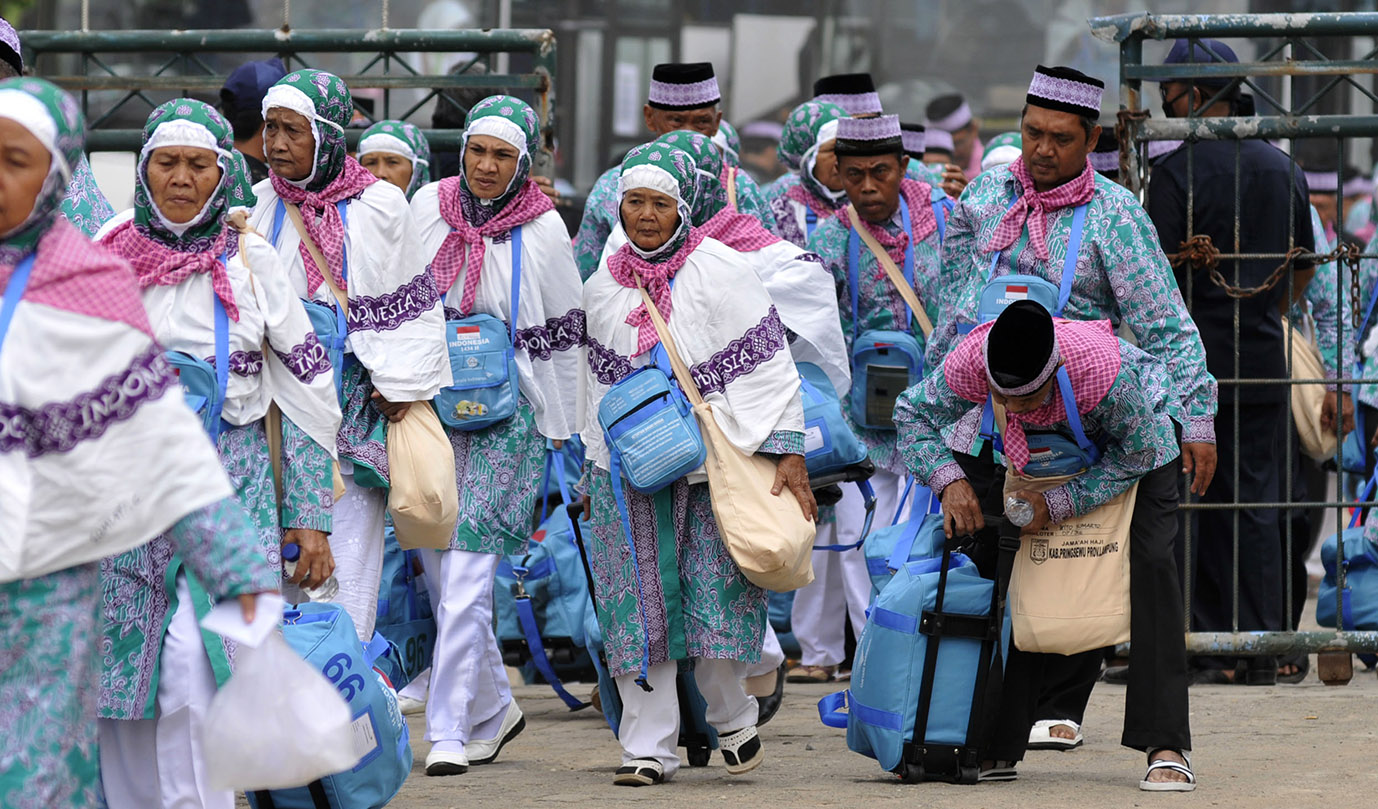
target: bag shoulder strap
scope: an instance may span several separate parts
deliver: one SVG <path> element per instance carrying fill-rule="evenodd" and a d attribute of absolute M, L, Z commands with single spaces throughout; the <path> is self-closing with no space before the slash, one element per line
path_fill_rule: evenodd
<path fill-rule="evenodd" d="M 229 361 L 229 334 L 228 315 L 223 303 L 217 294 L 212 290 L 212 297 L 214 316 L 214 331 L 217 395 L 211 414 L 214 436 L 219 434 L 223 408 L 228 389 Z M 221 255 L 220 262 L 225 263 L 225 256 Z"/>
<path fill-rule="evenodd" d="M 854 207 L 849 204 L 846 209 L 853 230 L 868 247 L 912 311 L 913 317 L 918 323 L 925 337 L 931 334 L 934 327 L 915 292 L 888 254 L 871 233 L 863 225 Z"/>
<path fill-rule="evenodd" d="M 727 172 L 728 181 L 726 184 L 726 189 L 728 204 L 731 210 L 735 212 L 738 212 L 737 195 L 737 169 L 734 167 L 728 167 Z"/>
<path fill-rule="evenodd" d="M 324 282 L 328 287 L 340 306 L 347 315 L 348 309 L 348 298 L 339 288 L 335 282 L 331 271 L 322 253 L 307 232 L 298 206 L 293 203 L 287 203 L 280 198 L 279 202 L 284 205 L 288 217 L 297 231 L 302 242 L 307 248 L 323 278 Z"/>
<path fill-rule="evenodd" d="M 1059 298 L 1057 310 L 1053 315 L 1060 317 L 1070 299 L 1084 228 L 1084 223 L 1089 203 L 1084 203 L 1075 207 L 1068 244 L 1060 281 Z"/>
<path fill-rule="evenodd" d="M 511 307 L 509 321 L 509 336 L 512 347 L 516 346 L 517 321 L 520 297 L 520 287 L 522 268 L 522 226 L 518 225 L 511 230 L 511 238 L 510 243 L 512 267 L 511 294 Z"/>
<path fill-rule="evenodd" d="M 705 401 L 688 367 L 679 353 L 674 339 L 664 319 L 638 278 L 638 289 L 660 339 L 680 387 L 692 405 L 697 406 Z"/>
<path fill-rule="evenodd" d="M 19 302 L 25 293 L 35 260 L 35 254 L 30 253 L 14 269 L 6 285 L 3 295 L 3 304 L 0 304 L 0 349 L 2 349 L 9 327 Z"/>

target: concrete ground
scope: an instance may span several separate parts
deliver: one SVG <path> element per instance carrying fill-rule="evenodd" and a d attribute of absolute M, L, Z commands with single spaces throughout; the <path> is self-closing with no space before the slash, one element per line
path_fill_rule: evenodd
<path fill-rule="evenodd" d="M 1145 767 L 1142 755 L 1118 746 L 1125 688 L 1101 683 L 1095 688 L 1085 726 L 1086 746 L 1068 753 L 1032 752 L 1020 766 L 1017 782 L 976 786 L 902 785 L 872 761 L 847 750 L 844 731 L 826 728 L 817 721 L 816 701 L 840 685 L 790 685 L 781 712 L 761 730 L 767 759 L 757 771 L 742 777 L 727 777 L 718 753 L 709 768 L 684 768 L 665 786 L 634 789 L 611 785 L 612 772 L 620 762 L 620 749 L 601 717 L 590 708 L 573 714 L 543 685 L 519 686 L 514 690 L 527 718 L 527 729 L 503 750 L 497 762 L 455 777 L 429 778 L 424 775 L 424 718 L 410 717 L 416 762 L 412 776 L 391 806 L 421 809 L 471 809 L 475 807 L 592 806 L 631 800 L 644 807 L 848 807 L 890 805 L 961 808 L 1043 806 L 1076 807 L 1179 806 L 1320 807 L 1378 793 L 1378 681 L 1373 672 L 1357 671 L 1351 685 L 1327 688 L 1312 675 L 1301 685 L 1268 687 L 1200 686 L 1191 690 L 1191 714 L 1199 788 L 1190 795 L 1156 795 L 1136 789 Z M 576 684 L 571 692 L 586 697 L 590 687 Z"/>

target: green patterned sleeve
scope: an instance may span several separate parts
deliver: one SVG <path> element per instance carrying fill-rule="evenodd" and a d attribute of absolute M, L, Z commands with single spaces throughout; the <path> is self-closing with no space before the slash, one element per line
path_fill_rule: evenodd
<path fill-rule="evenodd" d="M 282 420 L 283 488 L 282 527 L 288 529 L 299 528 L 316 530 L 328 533 L 332 531 L 333 484 L 332 463 L 329 453 L 284 416 Z"/>
<path fill-rule="evenodd" d="M 974 407 L 973 403 L 957 395 L 949 386 L 943 368 L 937 367 L 925 376 L 922 382 L 904 392 L 897 401 L 894 416 L 898 434 L 897 446 L 906 466 L 918 480 L 940 495 L 947 485 L 965 477 L 943 435 L 953 430 Z"/>
<path fill-rule="evenodd" d="M 170 529 L 169 535 L 177 549 L 215 601 L 221 601 L 238 595 L 279 590 L 279 572 L 272 568 L 262 550 L 253 523 L 233 496 L 195 511 L 183 518 Z"/>
<path fill-rule="evenodd" d="M 934 329 L 928 340 L 925 353 L 925 366 L 931 368 L 939 367 L 949 352 L 958 342 L 958 323 L 975 318 L 975 305 L 968 305 L 968 289 L 983 279 L 972 270 L 980 264 L 977 234 L 980 223 L 976 219 L 964 193 L 948 216 L 942 248 L 941 290 L 939 297 L 938 317 L 934 322 Z"/>
<path fill-rule="evenodd" d="M 581 279 L 585 281 L 597 271 L 604 247 L 612 231 L 614 222 L 611 217 L 617 208 L 616 199 L 617 171 L 615 169 L 599 177 L 586 199 L 584 213 L 578 230 L 573 240 L 574 257 Z"/>

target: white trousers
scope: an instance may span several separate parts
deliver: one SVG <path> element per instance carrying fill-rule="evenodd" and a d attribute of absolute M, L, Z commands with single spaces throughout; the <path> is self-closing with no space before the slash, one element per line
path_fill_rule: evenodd
<path fill-rule="evenodd" d="M 650 666 L 647 679 L 653 690 L 645 693 L 635 682 L 639 671 L 615 677 L 623 708 L 618 736 L 623 752 L 623 765 L 636 758 L 653 758 L 660 761 L 667 779 L 678 770 L 680 763 L 677 747 L 680 725 L 680 712 L 676 683 L 678 665 L 675 660 Z M 758 712 L 757 700 L 745 692 L 742 681 L 747 669 L 746 663 L 730 660 L 696 659 L 694 674 L 696 683 L 707 704 L 705 720 L 721 734 L 755 725 Z"/>
<path fill-rule="evenodd" d="M 206 780 L 206 768 L 202 745 L 205 714 L 218 687 L 201 635 L 185 574 L 177 575 L 178 605 L 163 641 L 156 701 L 158 718 L 135 720 L 99 720 L 99 747 L 102 781 L 109 809 L 234 809 L 234 792 L 209 789 Z"/>
<path fill-rule="evenodd" d="M 840 664 L 845 658 L 845 621 L 850 620 L 855 637 L 859 638 L 864 627 L 871 594 L 871 584 L 862 549 L 843 551 L 813 551 L 815 581 L 796 592 L 791 619 L 793 632 L 800 645 L 802 665 L 831 666 Z M 843 497 L 835 507 L 836 519 L 833 524 L 819 526 L 817 545 L 850 544 L 860 539 L 865 517 L 864 499 L 854 484 L 842 484 Z M 904 478 L 878 468 L 870 482 L 877 496 L 873 528 L 888 525 L 893 516 L 903 490 Z"/>
<path fill-rule="evenodd" d="M 493 586 L 500 555 L 456 550 L 426 552 L 423 556 L 426 583 L 437 622 L 437 637 L 432 661 L 426 710 L 427 738 L 441 752 L 464 753 L 464 745 L 473 740 L 496 738 L 512 695 L 506 671 L 493 628 Z"/>
<path fill-rule="evenodd" d="M 745 676 L 754 677 L 775 672 L 785 660 L 785 656 L 773 627 L 767 620 L 763 641 L 763 648 L 761 657 L 758 663 L 749 667 Z"/>
<path fill-rule="evenodd" d="M 361 642 L 367 644 L 373 637 L 376 621 L 378 595 L 381 582 L 384 525 L 387 490 L 356 486 L 353 474 L 344 474 L 345 494 L 333 507 L 333 528 L 329 541 L 335 564 L 335 576 L 339 585 L 339 593 L 334 599 L 350 616 Z"/>

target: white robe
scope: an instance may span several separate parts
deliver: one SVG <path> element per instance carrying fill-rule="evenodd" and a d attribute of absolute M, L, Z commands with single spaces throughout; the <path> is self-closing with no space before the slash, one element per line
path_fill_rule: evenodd
<path fill-rule="evenodd" d="M 554 211 L 548 211 L 522 227 L 522 275 L 517 320 L 518 342 L 526 347 L 516 353 L 520 390 L 533 407 L 537 428 L 545 438 L 564 440 L 576 429 L 577 401 L 576 394 L 583 326 L 580 277 L 574 261 L 571 242 L 561 217 Z M 488 314 L 508 323 L 511 312 L 512 245 L 510 240 L 497 244 L 485 235 L 485 254 L 472 314 Z M 426 263 L 432 262 L 451 229 L 439 212 L 438 183 L 431 183 L 416 191 L 411 204 Z M 449 290 L 441 292 L 445 308 L 459 310 L 467 267 L 458 274 Z"/>
<path fill-rule="evenodd" d="M 369 372 L 371 384 L 391 402 L 428 401 L 452 381 L 445 346 L 443 313 L 420 254 L 419 241 L 404 193 L 388 182 L 370 184 L 358 198 L 347 202 L 345 249 L 348 268 L 347 289 L 350 327 L 347 347 Z M 300 238 L 286 215 L 276 247 L 295 295 L 328 303 L 334 298 L 324 282 L 308 297 L 306 274 L 299 248 Z M 278 198 L 268 179 L 253 187 L 259 201 L 250 218 L 251 226 L 270 241 Z"/>
<path fill-rule="evenodd" d="M 180 390 L 158 347 L 148 335 L 126 324 L 21 300 L 15 311 L 0 358 L 0 446 L 35 431 L 46 444 L 32 457 L 22 445 L 0 451 L 0 583 L 31 578 L 127 551 L 166 531 L 183 516 L 235 494 L 200 421 L 184 403 Z"/>
<path fill-rule="evenodd" d="M 770 297 L 753 271 L 751 258 L 713 239 L 704 239 L 674 277 L 669 328 L 686 363 L 690 366 L 703 393 L 728 441 L 745 453 L 755 453 L 772 433 L 782 431 L 802 432 L 804 424 L 798 372 Z M 613 278 L 605 260 L 585 284 L 583 298 L 587 321 L 586 363 L 580 376 L 583 403 L 579 423 L 588 458 L 605 471 L 609 468 L 609 456 L 598 421 L 598 408 L 613 379 L 649 363 L 649 352 L 633 358 L 639 330 L 624 321 L 642 302 L 639 290 L 622 286 Z M 706 480 L 701 467 L 687 477 L 691 483 Z"/>
<path fill-rule="evenodd" d="M 240 319 L 229 321 L 229 352 L 230 366 L 223 417 L 227 423 L 241 427 L 262 419 L 275 399 L 285 416 L 334 457 L 341 414 L 335 390 L 334 372 L 329 367 L 325 350 L 314 338 L 314 331 L 298 296 L 293 292 L 276 251 L 260 236 L 250 233 L 243 241 L 249 257 L 237 252 L 225 264 Z M 175 285 L 143 288 L 141 298 L 160 346 L 205 359 L 215 358 L 212 276 L 198 273 Z M 118 214 L 96 234 L 97 241 L 133 217 L 133 209 Z M 288 356 L 296 370 L 287 365 L 278 353 Z"/>
<path fill-rule="evenodd" d="M 789 344 L 796 362 L 809 362 L 821 368 L 840 395 L 851 389 L 851 371 L 839 313 L 834 279 L 816 255 L 786 241 L 782 240 L 756 251 L 741 254 L 749 259 L 778 311 L 782 322 L 797 337 Z M 603 262 L 628 241 L 620 222 L 614 228 L 604 248 Z"/>

